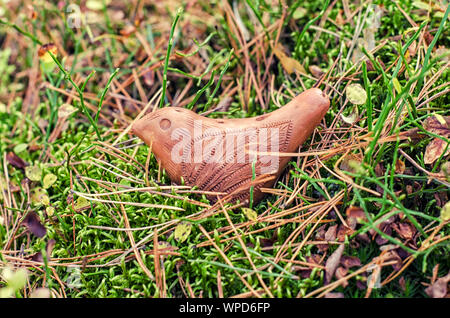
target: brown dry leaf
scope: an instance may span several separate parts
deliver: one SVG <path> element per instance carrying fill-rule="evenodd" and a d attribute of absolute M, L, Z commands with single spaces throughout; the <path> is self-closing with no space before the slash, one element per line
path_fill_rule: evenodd
<path fill-rule="evenodd" d="M 398 174 L 403 174 L 405 171 L 405 165 L 404 161 L 403 161 L 399 159 L 396 161 L 395 168 L 395 173 Z"/>
<path fill-rule="evenodd" d="M 9 152 L 6 156 L 6 160 L 13 166 L 19 169 L 24 169 L 27 165 L 28 167 L 28 163 L 27 163 L 13 152 Z"/>
<path fill-rule="evenodd" d="M 416 231 L 413 225 L 408 223 L 402 223 L 394 223 L 392 226 L 392 227 L 400 236 L 402 238 L 407 240 L 412 239 Z"/>
<path fill-rule="evenodd" d="M 450 116 L 442 116 L 438 114 L 433 115 L 435 116 L 431 116 L 426 119 L 423 124 L 423 128 L 428 131 L 443 137 L 448 138 L 450 137 Z M 424 164 L 433 164 L 444 152 L 446 147 L 448 148 L 444 156 L 450 155 L 450 148 L 444 140 L 438 138 L 434 138 L 427 146 L 425 151 L 424 158 Z"/>
<path fill-rule="evenodd" d="M 338 13 L 335 20 L 336 24 L 340 25 L 341 26 L 345 24 L 345 20 L 342 14 L 343 10 L 341 8 L 338 12 Z"/>
<path fill-rule="evenodd" d="M 357 266 L 361 266 L 361 262 L 359 258 L 355 256 L 343 256 L 341 259 L 341 263 L 345 268 L 349 268 Z"/>
<path fill-rule="evenodd" d="M 341 244 L 329 257 L 326 262 L 325 267 L 325 284 L 328 284 L 331 280 L 340 262 L 345 246 L 344 244 Z"/>
<path fill-rule="evenodd" d="M 295 70 L 301 73 L 306 73 L 306 72 L 303 66 L 296 60 L 292 58 L 287 56 L 282 45 L 278 43 L 274 49 L 273 51 L 274 53 L 280 61 L 282 65 L 282 66 L 286 71 L 288 74 L 292 74 Z"/>
<path fill-rule="evenodd" d="M 361 165 L 363 160 L 362 155 L 358 154 L 349 153 L 343 158 L 339 166 L 339 169 L 349 172 L 354 173 L 362 172 L 361 169 L 363 169 Z"/>
<path fill-rule="evenodd" d="M 341 224 L 339 227 L 337 235 L 337 239 L 340 243 L 341 242 L 345 241 L 345 237 L 354 233 L 355 231 L 352 229 Z"/>
<path fill-rule="evenodd" d="M 309 65 L 309 69 L 312 75 L 316 78 L 320 78 L 325 74 L 323 70 L 319 67 L 315 65 L 311 65 L 310 67 Z"/>
<path fill-rule="evenodd" d="M 339 267 L 338 267 L 335 273 L 335 276 L 338 280 L 345 277 L 347 275 L 348 271 L 348 269 L 341 266 Z M 341 286 L 346 287 L 348 284 L 348 280 L 347 282 L 346 280 L 341 283 Z"/>
<path fill-rule="evenodd" d="M 39 217 L 36 212 L 32 211 L 28 213 L 23 222 L 23 224 L 27 226 L 32 233 L 36 236 L 42 238 L 46 233 L 46 228 L 42 225 Z"/>
<path fill-rule="evenodd" d="M 426 287 L 425 292 L 429 297 L 436 298 L 442 298 L 446 297 L 447 293 L 447 287 L 448 283 L 450 280 L 450 270 L 449 273 L 445 276 L 438 279 L 431 285 L 427 288 Z"/>
<path fill-rule="evenodd" d="M 347 217 L 351 219 L 355 219 L 357 222 L 358 223 L 362 223 L 362 221 L 367 221 L 367 219 L 366 215 L 364 211 L 361 207 L 351 206 L 348 209 L 347 207 L 346 213 Z"/>
<path fill-rule="evenodd" d="M 327 231 L 326 232 L 324 237 L 325 241 L 335 241 L 336 239 L 338 225 L 334 225 L 330 227 L 329 227 Z"/>
<path fill-rule="evenodd" d="M 424 163 L 427 164 L 432 164 L 444 153 L 446 146 L 447 148 L 448 143 L 441 139 L 437 138 L 434 138 L 427 146 L 425 152 L 424 159 Z M 450 154 L 450 146 L 448 146 L 447 150 L 444 156 L 446 156 Z"/>

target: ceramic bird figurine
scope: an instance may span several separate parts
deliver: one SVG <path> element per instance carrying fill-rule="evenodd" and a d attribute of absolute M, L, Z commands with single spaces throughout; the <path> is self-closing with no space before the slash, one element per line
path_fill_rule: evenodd
<path fill-rule="evenodd" d="M 253 203 L 263 198 L 262 188 L 272 187 L 291 158 L 281 154 L 295 152 L 310 135 L 326 114 L 330 103 L 328 97 L 319 88 L 312 88 L 301 93 L 284 106 L 272 112 L 251 118 L 225 119 L 214 119 L 201 116 L 190 110 L 178 107 L 166 107 L 157 110 L 136 121 L 132 127 L 132 132 L 150 146 L 152 151 L 173 182 L 180 184 L 184 181 L 185 185 L 196 186 L 202 190 L 230 194 L 232 201 L 248 202 L 250 195 L 250 187 L 253 186 Z M 255 185 L 257 178 L 267 180 Z M 208 199 L 215 201 L 218 197 L 210 195 Z"/>

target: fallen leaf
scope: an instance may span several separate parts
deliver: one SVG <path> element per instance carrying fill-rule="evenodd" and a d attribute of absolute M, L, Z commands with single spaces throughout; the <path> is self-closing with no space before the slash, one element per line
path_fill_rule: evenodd
<path fill-rule="evenodd" d="M 407 240 L 412 239 L 416 231 L 413 225 L 408 223 L 401 222 L 399 223 L 394 223 L 392 226 L 392 227 L 402 238 Z"/>
<path fill-rule="evenodd" d="M 401 84 L 400 83 L 396 77 L 395 76 L 392 80 L 393 85 L 398 94 L 400 94 L 402 90 Z"/>
<path fill-rule="evenodd" d="M 363 173 L 365 172 L 363 167 L 362 166 L 363 157 L 359 154 L 357 154 L 349 153 L 343 158 L 339 166 L 339 169 L 349 172 L 354 173 Z"/>
<path fill-rule="evenodd" d="M 16 145 L 14 148 L 14 153 L 18 154 L 26 150 L 28 146 L 28 144 L 24 143 L 23 143 Z"/>
<path fill-rule="evenodd" d="M 404 161 L 403 161 L 399 159 L 398 159 L 395 164 L 395 173 L 398 174 L 403 174 L 405 171 L 405 165 Z"/>
<path fill-rule="evenodd" d="M 362 223 L 363 221 L 367 221 L 366 213 L 364 211 L 361 207 L 351 206 L 346 210 L 346 214 L 348 218 L 352 218 L 356 220 L 357 222 L 358 223 Z"/>
<path fill-rule="evenodd" d="M 307 12 L 307 10 L 306 9 L 302 7 L 298 7 L 294 12 L 292 16 L 295 20 L 299 19 L 305 16 Z"/>
<path fill-rule="evenodd" d="M 343 26 L 345 24 L 345 20 L 342 14 L 343 10 L 341 8 L 338 12 L 338 13 L 335 20 L 336 24 L 341 25 L 339 26 Z"/>
<path fill-rule="evenodd" d="M 65 118 L 78 111 L 78 109 L 70 104 L 64 103 L 58 109 L 58 117 L 61 118 Z"/>
<path fill-rule="evenodd" d="M 361 266 L 361 262 L 359 258 L 355 256 L 349 256 L 343 255 L 340 261 L 340 262 L 346 269 L 357 266 Z"/>
<path fill-rule="evenodd" d="M 24 169 L 24 168 L 29 165 L 15 153 L 13 152 L 9 152 L 6 156 L 6 160 L 13 166 L 16 168 L 20 169 Z"/>
<path fill-rule="evenodd" d="M 447 202 L 441 210 L 440 216 L 441 220 L 445 222 L 446 221 L 450 220 L 450 201 L 448 202 Z"/>
<path fill-rule="evenodd" d="M 54 61 L 50 55 L 49 52 L 53 54 L 54 55 L 56 55 L 58 50 L 55 44 L 53 43 L 48 43 L 41 46 L 38 51 L 38 55 L 41 62 L 46 63 L 54 63 Z"/>
<path fill-rule="evenodd" d="M 125 37 L 128 37 L 136 31 L 136 26 L 129 24 L 127 24 L 124 28 L 120 30 L 120 34 Z"/>
<path fill-rule="evenodd" d="M 348 271 L 348 269 L 343 267 L 338 267 L 335 273 L 335 276 L 338 280 L 345 277 L 347 275 Z M 341 286 L 346 287 L 348 285 L 348 281 L 346 280 L 341 283 Z"/>
<path fill-rule="evenodd" d="M 46 228 L 42 225 L 39 217 L 36 212 L 32 211 L 28 213 L 23 222 L 23 224 L 27 226 L 30 231 L 36 236 L 40 238 L 41 238 L 46 235 Z"/>
<path fill-rule="evenodd" d="M 431 285 L 427 288 L 426 287 L 425 292 L 429 297 L 434 298 L 442 298 L 446 297 L 447 293 L 447 287 L 448 283 L 450 280 L 450 270 L 449 273 L 445 276 L 438 279 Z"/>
<path fill-rule="evenodd" d="M 423 128 L 428 131 L 438 135 L 446 138 L 450 138 L 450 116 L 443 116 L 438 114 L 434 114 L 434 115 L 427 118 L 423 123 Z M 424 164 L 431 164 L 435 161 L 440 157 L 441 157 L 447 147 L 447 152 L 443 155 L 446 156 L 450 154 L 450 147 L 447 142 L 439 138 L 434 138 L 427 146 L 425 151 L 424 158 Z"/>
<path fill-rule="evenodd" d="M 32 181 L 41 181 L 42 176 L 42 172 L 41 168 L 37 165 L 33 165 L 31 166 L 27 166 L 25 169 L 25 173 L 26 177 Z"/>
<path fill-rule="evenodd" d="M 41 204 L 45 205 L 49 205 L 49 197 L 46 190 L 40 187 L 36 187 L 38 188 L 34 188 L 31 192 L 31 202 L 36 205 Z"/>
<path fill-rule="evenodd" d="M 324 237 L 325 241 L 335 241 L 336 239 L 338 225 L 332 225 L 334 226 L 330 226 L 326 232 Z"/>
<path fill-rule="evenodd" d="M 345 246 L 344 244 L 341 244 L 328 258 L 325 265 L 325 284 L 327 284 L 332 281 L 331 280 L 340 262 Z"/>
<path fill-rule="evenodd" d="M 342 120 L 346 123 L 351 125 L 355 123 L 358 120 L 359 112 L 357 107 L 352 107 L 351 112 L 350 110 L 349 115 L 344 115 L 342 112 L 340 115 Z"/>
<path fill-rule="evenodd" d="M 50 206 L 46 207 L 46 212 L 47 216 L 51 217 L 52 216 L 53 216 L 55 212 L 55 208 Z"/>
<path fill-rule="evenodd" d="M 354 230 L 341 224 L 338 229 L 337 235 L 337 239 L 340 243 L 341 242 L 345 241 L 345 237 L 351 235 L 355 232 Z"/>
<path fill-rule="evenodd" d="M 432 132 L 436 134 L 444 136 L 448 134 L 450 134 L 450 116 L 443 116 L 438 114 L 434 114 L 434 115 L 427 118 L 423 123 L 423 128 L 428 131 Z"/>
<path fill-rule="evenodd" d="M 282 65 L 282 66 L 286 71 L 288 74 L 292 74 L 295 70 L 301 73 L 306 73 L 306 72 L 303 66 L 296 60 L 292 58 L 287 56 L 281 44 L 278 43 L 274 49 L 273 51 L 274 53 L 280 61 Z"/>
<path fill-rule="evenodd" d="M 359 84 L 355 83 L 357 84 L 352 84 L 346 87 L 346 96 L 349 101 L 353 104 L 358 105 L 364 105 L 367 99 L 367 94 L 363 87 Z"/>
<path fill-rule="evenodd" d="M 56 64 L 53 59 L 49 52 L 53 55 L 56 56 L 58 52 L 58 50 L 55 44 L 53 43 L 48 43 L 43 45 L 39 48 L 38 53 L 39 59 L 41 63 L 41 67 L 44 72 L 51 72 L 56 66 Z"/>
<path fill-rule="evenodd" d="M 99 11 L 103 9 L 104 8 L 104 4 L 102 0 L 87 0 L 86 3 L 86 7 L 91 10 L 95 11 Z M 105 5 L 109 2 L 111 1 L 105 1 Z"/>
<path fill-rule="evenodd" d="M 48 174 L 46 174 L 43 180 L 43 188 L 46 189 L 50 188 L 55 182 L 56 182 L 57 178 L 54 174 L 50 173 Z"/>
<path fill-rule="evenodd" d="M 86 209 L 90 207 L 91 206 L 89 201 L 83 197 L 78 197 L 78 198 L 75 202 L 74 206 L 74 210 L 78 212 Z"/>
<path fill-rule="evenodd" d="M 252 221 L 256 221 L 257 219 L 257 215 L 256 211 L 253 210 L 249 208 L 242 208 L 242 211 L 247 218 L 248 220 Z"/>
<path fill-rule="evenodd" d="M 320 78 L 325 74 L 323 70 L 319 67 L 315 65 L 311 65 L 309 68 L 310 71 L 313 76 L 317 78 Z"/>
<path fill-rule="evenodd" d="M 427 164 L 433 164 L 437 159 L 441 157 L 447 147 L 447 150 L 444 155 L 445 156 L 449 155 L 450 153 L 450 147 L 447 142 L 443 140 L 438 138 L 434 138 L 427 146 L 425 151 L 424 158 L 424 163 Z"/>
<path fill-rule="evenodd" d="M 189 236 L 189 235 L 191 232 L 192 228 L 192 224 L 187 222 L 181 222 L 181 223 L 177 225 L 175 229 L 174 238 L 181 243 L 185 241 Z"/>

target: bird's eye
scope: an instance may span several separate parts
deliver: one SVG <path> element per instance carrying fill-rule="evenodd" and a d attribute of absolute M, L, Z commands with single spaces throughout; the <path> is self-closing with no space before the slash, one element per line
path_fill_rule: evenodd
<path fill-rule="evenodd" d="M 162 120 L 161 118 L 159 125 L 160 123 L 160 127 L 162 130 L 166 130 L 170 128 L 171 126 L 171 121 L 169 119 L 163 118 Z"/>

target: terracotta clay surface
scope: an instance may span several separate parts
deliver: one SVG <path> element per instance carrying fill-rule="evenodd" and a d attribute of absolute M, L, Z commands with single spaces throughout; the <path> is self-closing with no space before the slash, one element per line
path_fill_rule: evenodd
<path fill-rule="evenodd" d="M 287 105 L 273 112 L 251 118 L 227 119 L 214 119 L 201 116 L 187 109 L 175 107 L 167 107 L 156 110 L 135 122 L 132 127 L 132 132 L 150 146 L 152 151 L 173 182 L 180 184 L 184 180 L 185 185 L 196 186 L 202 190 L 232 194 L 232 200 L 248 201 L 250 182 L 255 179 L 273 176 L 269 181 L 254 185 L 254 203 L 264 197 L 261 188 L 271 188 L 291 158 L 277 154 L 295 152 L 310 135 L 325 115 L 329 106 L 329 99 L 320 89 L 314 88 L 305 91 L 290 101 Z M 217 196 L 208 196 L 213 202 Z"/>

